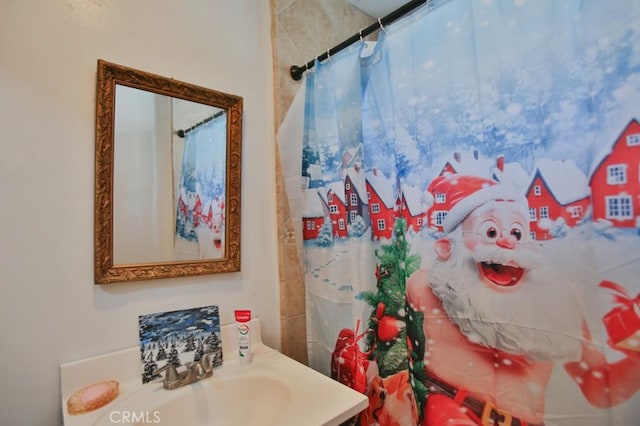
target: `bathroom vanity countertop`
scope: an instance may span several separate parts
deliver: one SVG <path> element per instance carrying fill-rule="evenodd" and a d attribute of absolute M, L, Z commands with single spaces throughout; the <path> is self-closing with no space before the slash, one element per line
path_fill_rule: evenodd
<path fill-rule="evenodd" d="M 164 390 L 160 381 L 142 385 L 141 373 L 140 350 L 136 347 L 66 364 L 61 366 L 61 382 L 63 417 L 65 426 L 155 423 L 159 424 L 222 425 L 233 423 L 246 425 L 339 425 L 369 406 L 367 397 L 333 380 L 263 344 L 261 340 L 259 320 L 252 320 L 252 362 L 247 365 L 241 363 L 236 351 L 228 349 L 237 348 L 234 325 L 222 326 L 223 365 L 215 369 L 213 376 L 175 390 Z M 119 380 L 121 394 L 112 402 L 94 411 L 79 415 L 70 415 L 67 410 L 67 399 L 79 389 L 103 380 Z"/>

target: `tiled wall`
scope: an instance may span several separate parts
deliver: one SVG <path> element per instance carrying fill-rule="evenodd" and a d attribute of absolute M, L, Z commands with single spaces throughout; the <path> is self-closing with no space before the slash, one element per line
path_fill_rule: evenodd
<path fill-rule="evenodd" d="M 291 65 L 301 66 L 371 24 L 375 20 L 343 0 L 271 0 L 273 19 L 272 35 L 274 48 L 275 86 L 277 127 L 284 117 L 301 83 L 292 79 L 289 72 Z M 296 243 L 278 158 L 276 172 L 277 177 L 279 261 L 281 317 L 282 353 L 307 364 L 305 293 L 303 268 L 297 252 Z"/>

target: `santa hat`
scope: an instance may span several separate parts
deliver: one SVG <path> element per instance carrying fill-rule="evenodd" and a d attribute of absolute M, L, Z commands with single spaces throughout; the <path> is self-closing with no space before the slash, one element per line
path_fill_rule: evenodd
<path fill-rule="evenodd" d="M 448 211 L 442 224 L 444 232 L 448 233 L 455 229 L 472 211 L 489 201 L 511 201 L 519 203 L 524 214 L 528 215 L 527 201 L 522 191 L 518 191 L 516 187 L 510 184 L 497 182 L 486 178 L 475 176 L 453 174 L 444 176 L 439 176 L 433 180 L 426 190 L 434 196 L 434 202 L 442 201 L 442 210 Z M 440 198 L 436 195 L 441 194 L 445 196 Z"/>

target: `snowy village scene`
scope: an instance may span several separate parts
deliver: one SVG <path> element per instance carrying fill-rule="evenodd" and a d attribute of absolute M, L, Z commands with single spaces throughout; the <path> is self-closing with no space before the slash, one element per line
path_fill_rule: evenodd
<path fill-rule="evenodd" d="M 210 353 L 211 366 L 217 367 L 223 364 L 219 310 L 218 306 L 213 305 L 196 308 L 167 312 L 163 312 L 139 316 L 139 329 L 143 384 L 161 379 L 161 375 L 155 372 L 169 363 L 181 370 L 191 363 L 200 361 L 204 353 Z"/>
<path fill-rule="evenodd" d="M 606 377 L 584 358 L 576 365 L 566 362 L 581 353 L 575 342 L 582 338 L 598 350 L 600 367 L 633 363 L 640 351 L 640 37 L 637 20 L 577 39 L 560 29 L 579 14 L 567 5 L 552 24 L 542 22 L 549 2 L 514 2 L 532 16 L 528 29 L 535 36 L 522 40 L 515 26 L 498 35 L 490 31 L 496 3 L 486 0 L 470 15 L 467 8 L 450 4 L 430 12 L 433 19 L 418 20 L 383 36 L 384 54 L 375 53 L 359 63 L 340 57 L 326 73 L 319 65 L 307 85 L 307 96 L 302 165 L 303 190 L 302 223 L 310 364 L 361 392 L 371 392 L 371 377 L 387 380 L 408 373 L 418 410 L 413 421 L 422 415 L 430 384 L 414 370 L 453 376 L 464 369 L 454 359 L 433 366 L 443 328 L 456 323 L 451 333 L 468 328 L 448 306 L 454 298 L 447 280 L 464 277 L 446 270 L 456 243 L 472 252 L 477 241 L 490 241 L 515 254 L 501 266 L 495 254 L 469 253 L 477 263 L 468 280 L 483 278 L 519 308 L 497 313 L 493 323 L 508 322 L 529 310 L 532 327 L 574 335 L 575 341 L 554 344 L 568 353 L 539 354 L 525 337 L 503 337 L 514 345 L 503 352 L 543 358 L 551 369 L 546 380 L 533 374 L 528 388 L 514 391 L 537 402 L 547 425 L 599 425 L 631 415 L 640 397 L 631 372 L 624 397 L 607 396 L 604 403 L 594 402 L 593 392 L 614 392 L 615 380 L 586 385 L 587 376 Z M 621 6 L 612 11 L 595 1 L 581 11 L 581 27 L 608 14 L 624 14 Z M 505 358 L 491 373 L 505 381 L 515 358 Z M 529 278 L 538 280 L 538 293 L 517 299 L 518 285 L 525 289 Z M 481 337 L 465 331 L 470 355 Z M 368 76 L 361 87 L 350 87 L 356 73 Z M 360 425 L 376 424 L 372 412 L 360 418 Z M 330 79 L 342 74 L 351 76 L 339 82 Z M 471 368 L 460 381 L 477 373 Z M 523 247 L 521 258 L 514 253 Z"/>

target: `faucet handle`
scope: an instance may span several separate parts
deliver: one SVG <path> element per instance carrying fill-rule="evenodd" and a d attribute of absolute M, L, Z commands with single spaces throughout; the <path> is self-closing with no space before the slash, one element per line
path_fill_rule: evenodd
<path fill-rule="evenodd" d="M 193 383 L 207 376 L 206 375 L 202 366 L 200 362 L 193 362 L 186 365 L 186 371 L 184 371 L 180 381 L 180 385 L 185 385 Z"/>
<path fill-rule="evenodd" d="M 164 378 L 164 384 L 176 382 L 180 381 L 179 375 L 175 366 L 168 361 L 164 366 L 156 370 L 153 374 L 159 374 L 166 370 Z"/>
<path fill-rule="evenodd" d="M 205 374 L 205 370 L 201 362 L 193 362 L 188 365 L 188 368 L 191 373 L 197 378 L 202 378 Z"/>
<path fill-rule="evenodd" d="M 208 351 L 204 353 L 203 352 L 200 362 L 203 368 L 205 373 L 211 373 L 213 370 L 213 366 L 211 360 L 211 355 L 215 354 L 215 352 L 213 351 Z"/>

